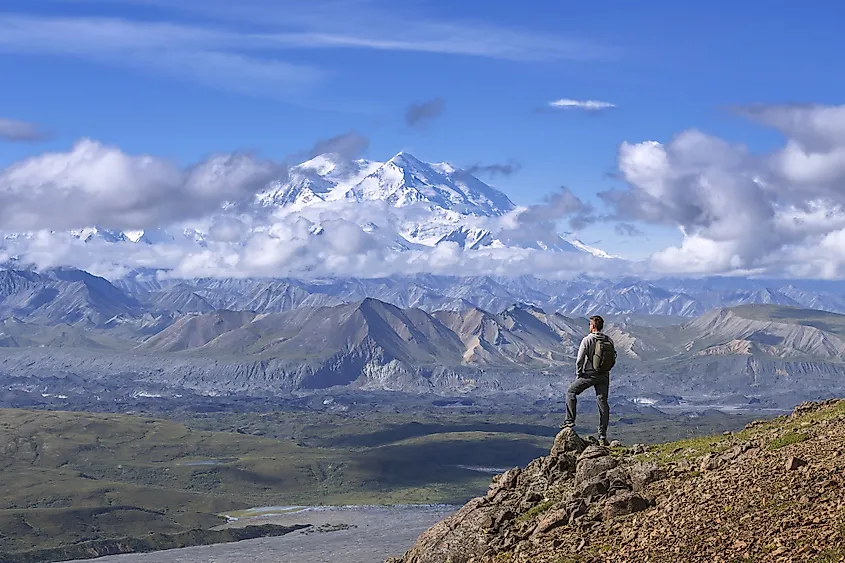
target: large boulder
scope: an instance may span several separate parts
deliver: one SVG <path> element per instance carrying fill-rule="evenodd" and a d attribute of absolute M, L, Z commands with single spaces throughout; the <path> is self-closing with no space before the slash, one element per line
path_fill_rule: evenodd
<path fill-rule="evenodd" d="M 606 495 L 610 489 L 610 484 L 607 478 L 600 475 L 578 485 L 575 490 L 576 496 L 583 498 L 597 498 Z"/>
<path fill-rule="evenodd" d="M 553 458 L 564 454 L 570 452 L 577 455 L 582 453 L 587 448 L 588 443 L 577 434 L 573 428 L 565 428 L 558 433 L 556 437 L 550 453 Z"/>
<path fill-rule="evenodd" d="M 609 455 L 609 450 L 601 446 L 589 446 L 578 456 L 575 477 L 575 484 L 578 488 L 584 483 L 604 474 L 618 465 L 617 461 Z"/>
<path fill-rule="evenodd" d="M 648 462 L 639 462 L 630 465 L 626 468 L 629 476 L 629 480 L 634 491 L 640 492 L 649 484 L 664 478 L 666 476 L 664 471 L 660 469 L 656 463 Z"/>
<path fill-rule="evenodd" d="M 533 534 L 543 534 L 555 528 L 571 523 L 577 518 L 587 513 L 588 509 L 587 503 L 581 500 L 574 500 L 561 508 L 551 511 L 539 519 Z"/>

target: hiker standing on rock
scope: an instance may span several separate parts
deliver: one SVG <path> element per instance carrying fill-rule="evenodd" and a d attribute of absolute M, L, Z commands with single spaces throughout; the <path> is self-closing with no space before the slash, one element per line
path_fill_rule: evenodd
<path fill-rule="evenodd" d="M 602 333 L 604 322 L 602 316 L 593 316 L 589 318 L 591 333 L 584 337 L 579 348 L 576 361 L 576 380 L 568 387 L 566 401 L 566 417 L 562 428 L 574 428 L 577 411 L 577 396 L 591 387 L 595 388 L 596 397 L 600 418 L 598 439 L 602 445 L 608 446 L 607 433 L 609 422 L 609 408 L 608 399 L 610 376 L 610 371 L 615 364 L 617 355 L 613 341 L 606 335 Z"/>

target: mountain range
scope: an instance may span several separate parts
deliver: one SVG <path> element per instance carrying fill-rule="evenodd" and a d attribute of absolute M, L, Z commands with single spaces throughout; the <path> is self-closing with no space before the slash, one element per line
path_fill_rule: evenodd
<path fill-rule="evenodd" d="M 112 282 L 81 270 L 62 268 L 45 270 L 0 268 L 0 318 L 10 317 L 37 324 L 66 324 L 97 328 L 122 324 L 156 327 L 168 324 L 181 315 L 210 312 L 221 309 L 267 313 L 285 312 L 304 307 L 332 306 L 373 298 L 404 308 L 418 308 L 430 312 L 444 310 L 460 311 L 477 308 L 497 314 L 518 303 L 573 317 L 601 314 L 608 317 L 635 318 L 639 323 L 665 324 L 681 318 L 692 318 L 716 309 L 754 304 L 775 305 L 845 313 L 845 284 L 838 282 L 786 282 L 779 280 L 741 280 L 732 278 L 635 280 L 629 279 L 620 281 L 580 277 L 573 280 L 549 280 L 528 276 L 512 277 L 477 276 L 471 277 L 420 275 L 383 278 L 297 279 L 229 279 L 207 278 L 189 280 L 161 277 L 155 270 L 135 270 Z"/>
<path fill-rule="evenodd" d="M 269 396 L 337 388 L 446 394 L 513 394 L 537 399 L 561 397 L 571 377 L 575 351 L 587 326 L 584 294 L 572 301 L 583 308 L 573 315 L 523 302 L 495 308 L 473 304 L 472 300 L 496 304 L 508 300 L 505 280 L 485 279 L 464 280 L 424 278 L 415 291 L 408 293 L 409 281 L 325 280 L 319 293 L 303 282 L 239 280 L 166 281 L 136 278 L 120 287 L 80 270 L 0 270 L 0 381 L 11 392 L 37 392 L 66 396 L 225 394 Z M 686 401 L 766 401 L 785 405 L 801 398 L 823 397 L 845 386 L 845 315 L 796 307 L 789 304 L 749 304 L 718 308 L 694 317 L 690 306 L 683 310 L 687 317 L 634 314 L 608 315 L 608 330 L 622 356 L 613 378 L 616 397 L 647 404 Z M 614 287 L 621 302 L 633 306 L 628 294 L 643 295 L 642 281 L 624 287 L 606 285 L 604 296 Z M 544 280 L 522 279 L 519 287 L 537 297 L 550 288 Z M 367 296 L 350 300 L 349 296 L 378 290 L 399 300 L 413 300 L 417 304 L 395 303 Z M 436 285 L 465 293 L 436 297 L 419 289 Z M 784 293 L 746 289 L 743 295 L 770 296 Z M 669 290 L 648 286 L 651 292 L 664 297 Z M 458 306 L 437 308 L 443 300 Z"/>

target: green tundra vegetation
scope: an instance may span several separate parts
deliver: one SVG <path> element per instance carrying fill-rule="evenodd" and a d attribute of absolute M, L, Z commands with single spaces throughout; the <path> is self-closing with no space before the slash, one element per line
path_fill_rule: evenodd
<path fill-rule="evenodd" d="M 183 415 L 179 422 L 132 415 L 0 409 L 0 560 L 24 560 L 24 550 L 46 550 L 112 538 L 171 537 L 193 530 L 208 530 L 224 521 L 222 515 L 260 506 L 421 503 L 460 503 L 485 491 L 493 473 L 546 454 L 557 431 L 555 415 L 394 413 L 344 414 L 301 412 Z M 692 419 L 686 417 L 668 418 L 637 415 L 615 423 L 616 436 L 628 443 L 664 441 L 740 427 L 750 418 L 724 415 Z M 586 415 L 579 422 L 587 428 L 595 422 Z"/>

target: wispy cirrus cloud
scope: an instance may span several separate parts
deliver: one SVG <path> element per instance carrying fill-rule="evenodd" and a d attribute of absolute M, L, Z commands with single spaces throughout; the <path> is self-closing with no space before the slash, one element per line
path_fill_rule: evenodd
<path fill-rule="evenodd" d="M 559 109 L 574 109 L 595 112 L 612 109 L 618 107 L 614 104 L 609 102 L 594 100 L 580 100 L 563 98 L 548 103 L 549 107 Z"/>
<path fill-rule="evenodd" d="M 330 63 L 315 64 L 303 61 L 303 50 L 367 50 L 412 52 L 521 61 L 599 60 L 611 56 L 609 49 L 591 42 L 518 30 L 483 22 L 441 21 L 379 9 L 376 2 L 316 0 L 303 7 L 301 2 L 246 0 L 239 2 L 160 2 L 156 0 L 64 0 L 73 4 L 91 4 L 90 15 L 75 17 L 0 13 L 0 52 L 80 58 L 102 64 L 116 65 L 197 82 L 206 86 L 274 98 L 305 91 L 332 75 Z M 153 20 L 98 16 L 97 7 L 106 4 L 132 4 L 155 7 Z"/>
<path fill-rule="evenodd" d="M 35 142 L 43 140 L 49 137 L 49 134 L 36 124 L 4 118 L 0 118 L 0 140 L 15 142 Z"/>
<path fill-rule="evenodd" d="M 106 64 L 126 67 L 191 81 L 210 87 L 271 98 L 282 97 L 316 84 L 328 75 L 325 71 L 309 65 L 296 64 L 270 57 L 256 55 L 250 51 L 260 48 L 261 41 L 246 39 L 239 34 L 221 30 L 166 23 L 141 22 L 110 18 L 50 18 L 0 15 L 0 52 L 71 57 Z"/>
<path fill-rule="evenodd" d="M 129 4 L 154 7 L 161 12 L 171 12 L 178 15 L 197 15 L 208 21 L 217 21 L 231 29 L 233 24 L 252 24 L 260 26 L 261 33 L 250 32 L 245 34 L 270 39 L 280 47 L 309 48 L 352 48 L 397 51 L 407 51 L 484 57 L 505 60 L 534 61 L 551 61 L 558 60 L 589 61 L 613 58 L 618 54 L 614 48 L 583 38 L 568 37 L 509 27 L 480 20 L 456 20 L 452 17 L 437 19 L 431 9 L 415 10 L 412 2 L 400 6 L 388 0 L 313 0 L 305 4 L 299 0 L 182 0 L 175 2 L 168 0 L 54 0 L 77 4 Z"/>

